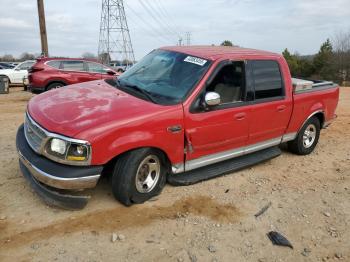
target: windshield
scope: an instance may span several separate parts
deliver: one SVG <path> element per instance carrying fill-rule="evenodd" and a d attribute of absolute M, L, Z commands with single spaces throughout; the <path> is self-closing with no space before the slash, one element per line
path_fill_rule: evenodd
<path fill-rule="evenodd" d="M 163 50 L 155 50 L 146 56 L 118 78 L 119 88 L 128 87 L 128 91 L 133 88 L 133 91 L 140 92 L 149 97 L 153 102 L 161 104 L 175 104 L 181 102 L 195 85 L 203 76 L 210 64 L 210 61 L 200 58 L 176 52 Z"/>

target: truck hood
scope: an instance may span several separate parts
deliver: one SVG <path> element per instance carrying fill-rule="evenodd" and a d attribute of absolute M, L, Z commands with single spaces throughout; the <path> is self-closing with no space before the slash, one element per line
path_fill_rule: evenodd
<path fill-rule="evenodd" d="M 130 95 L 110 85 L 104 81 L 99 80 L 90 82 L 77 84 L 46 92 L 31 99 L 28 105 L 28 111 L 31 117 L 40 125 L 48 131 L 70 137 L 88 140 L 97 139 L 98 136 L 108 130 L 112 130 L 123 125 L 126 125 L 138 119 L 144 119 L 153 118 L 158 114 L 163 111 L 169 110 L 170 108 L 152 103 Z"/>

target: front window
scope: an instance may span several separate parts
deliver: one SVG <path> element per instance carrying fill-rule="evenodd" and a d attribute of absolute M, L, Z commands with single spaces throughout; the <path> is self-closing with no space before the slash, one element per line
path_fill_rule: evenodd
<path fill-rule="evenodd" d="M 162 50 L 155 50 L 146 56 L 139 62 L 132 67 L 118 78 L 118 84 L 121 89 L 128 92 L 141 93 L 146 94 L 153 102 L 161 104 L 176 104 L 182 101 L 191 90 L 203 76 L 207 70 L 210 64 L 210 61 L 200 58 L 177 52 Z"/>
<path fill-rule="evenodd" d="M 101 64 L 96 63 L 92 62 L 87 62 L 88 71 L 90 72 L 97 73 L 101 73 L 106 74 L 110 69 L 108 67 L 104 66 Z"/>

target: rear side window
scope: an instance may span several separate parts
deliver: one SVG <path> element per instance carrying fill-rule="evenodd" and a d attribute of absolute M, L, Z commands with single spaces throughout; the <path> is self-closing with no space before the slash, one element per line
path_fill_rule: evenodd
<path fill-rule="evenodd" d="M 282 77 L 278 63 L 276 61 L 266 60 L 255 60 L 257 61 L 252 61 L 252 65 L 255 91 L 255 99 L 263 99 L 283 96 L 284 94 Z"/>
<path fill-rule="evenodd" d="M 82 61 L 73 61 L 66 60 L 68 61 L 62 61 L 61 68 L 61 69 L 69 71 L 85 71 L 84 68 L 84 62 Z"/>
<path fill-rule="evenodd" d="M 47 66 L 48 65 L 54 68 L 59 69 L 60 67 L 60 65 L 61 61 L 54 60 L 52 61 L 47 62 Z"/>
<path fill-rule="evenodd" d="M 21 70 L 27 70 L 35 63 L 33 62 L 25 62 L 20 65 L 17 67 Z"/>

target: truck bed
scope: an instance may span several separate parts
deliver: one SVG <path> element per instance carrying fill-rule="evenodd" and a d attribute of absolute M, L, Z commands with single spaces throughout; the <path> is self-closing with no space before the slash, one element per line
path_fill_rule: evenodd
<path fill-rule="evenodd" d="M 322 90 L 330 88 L 337 87 L 337 85 L 331 81 L 315 80 L 306 79 L 292 78 L 292 82 L 294 93 L 295 94 Z"/>
<path fill-rule="evenodd" d="M 297 133 L 307 118 L 312 115 L 316 112 L 322 112 L 323 116 L 321 123 L 321 127 L 325 127 L 336 117 L 335 112 L 337 105 L 339 97 L 339 89 L 338 85 L 332 82 L 327 81 L 311 80 L 307 80 L 292 78 L 293 90 L 293 111 L 290 122 L 287 129 L 287 133 Z"/>

